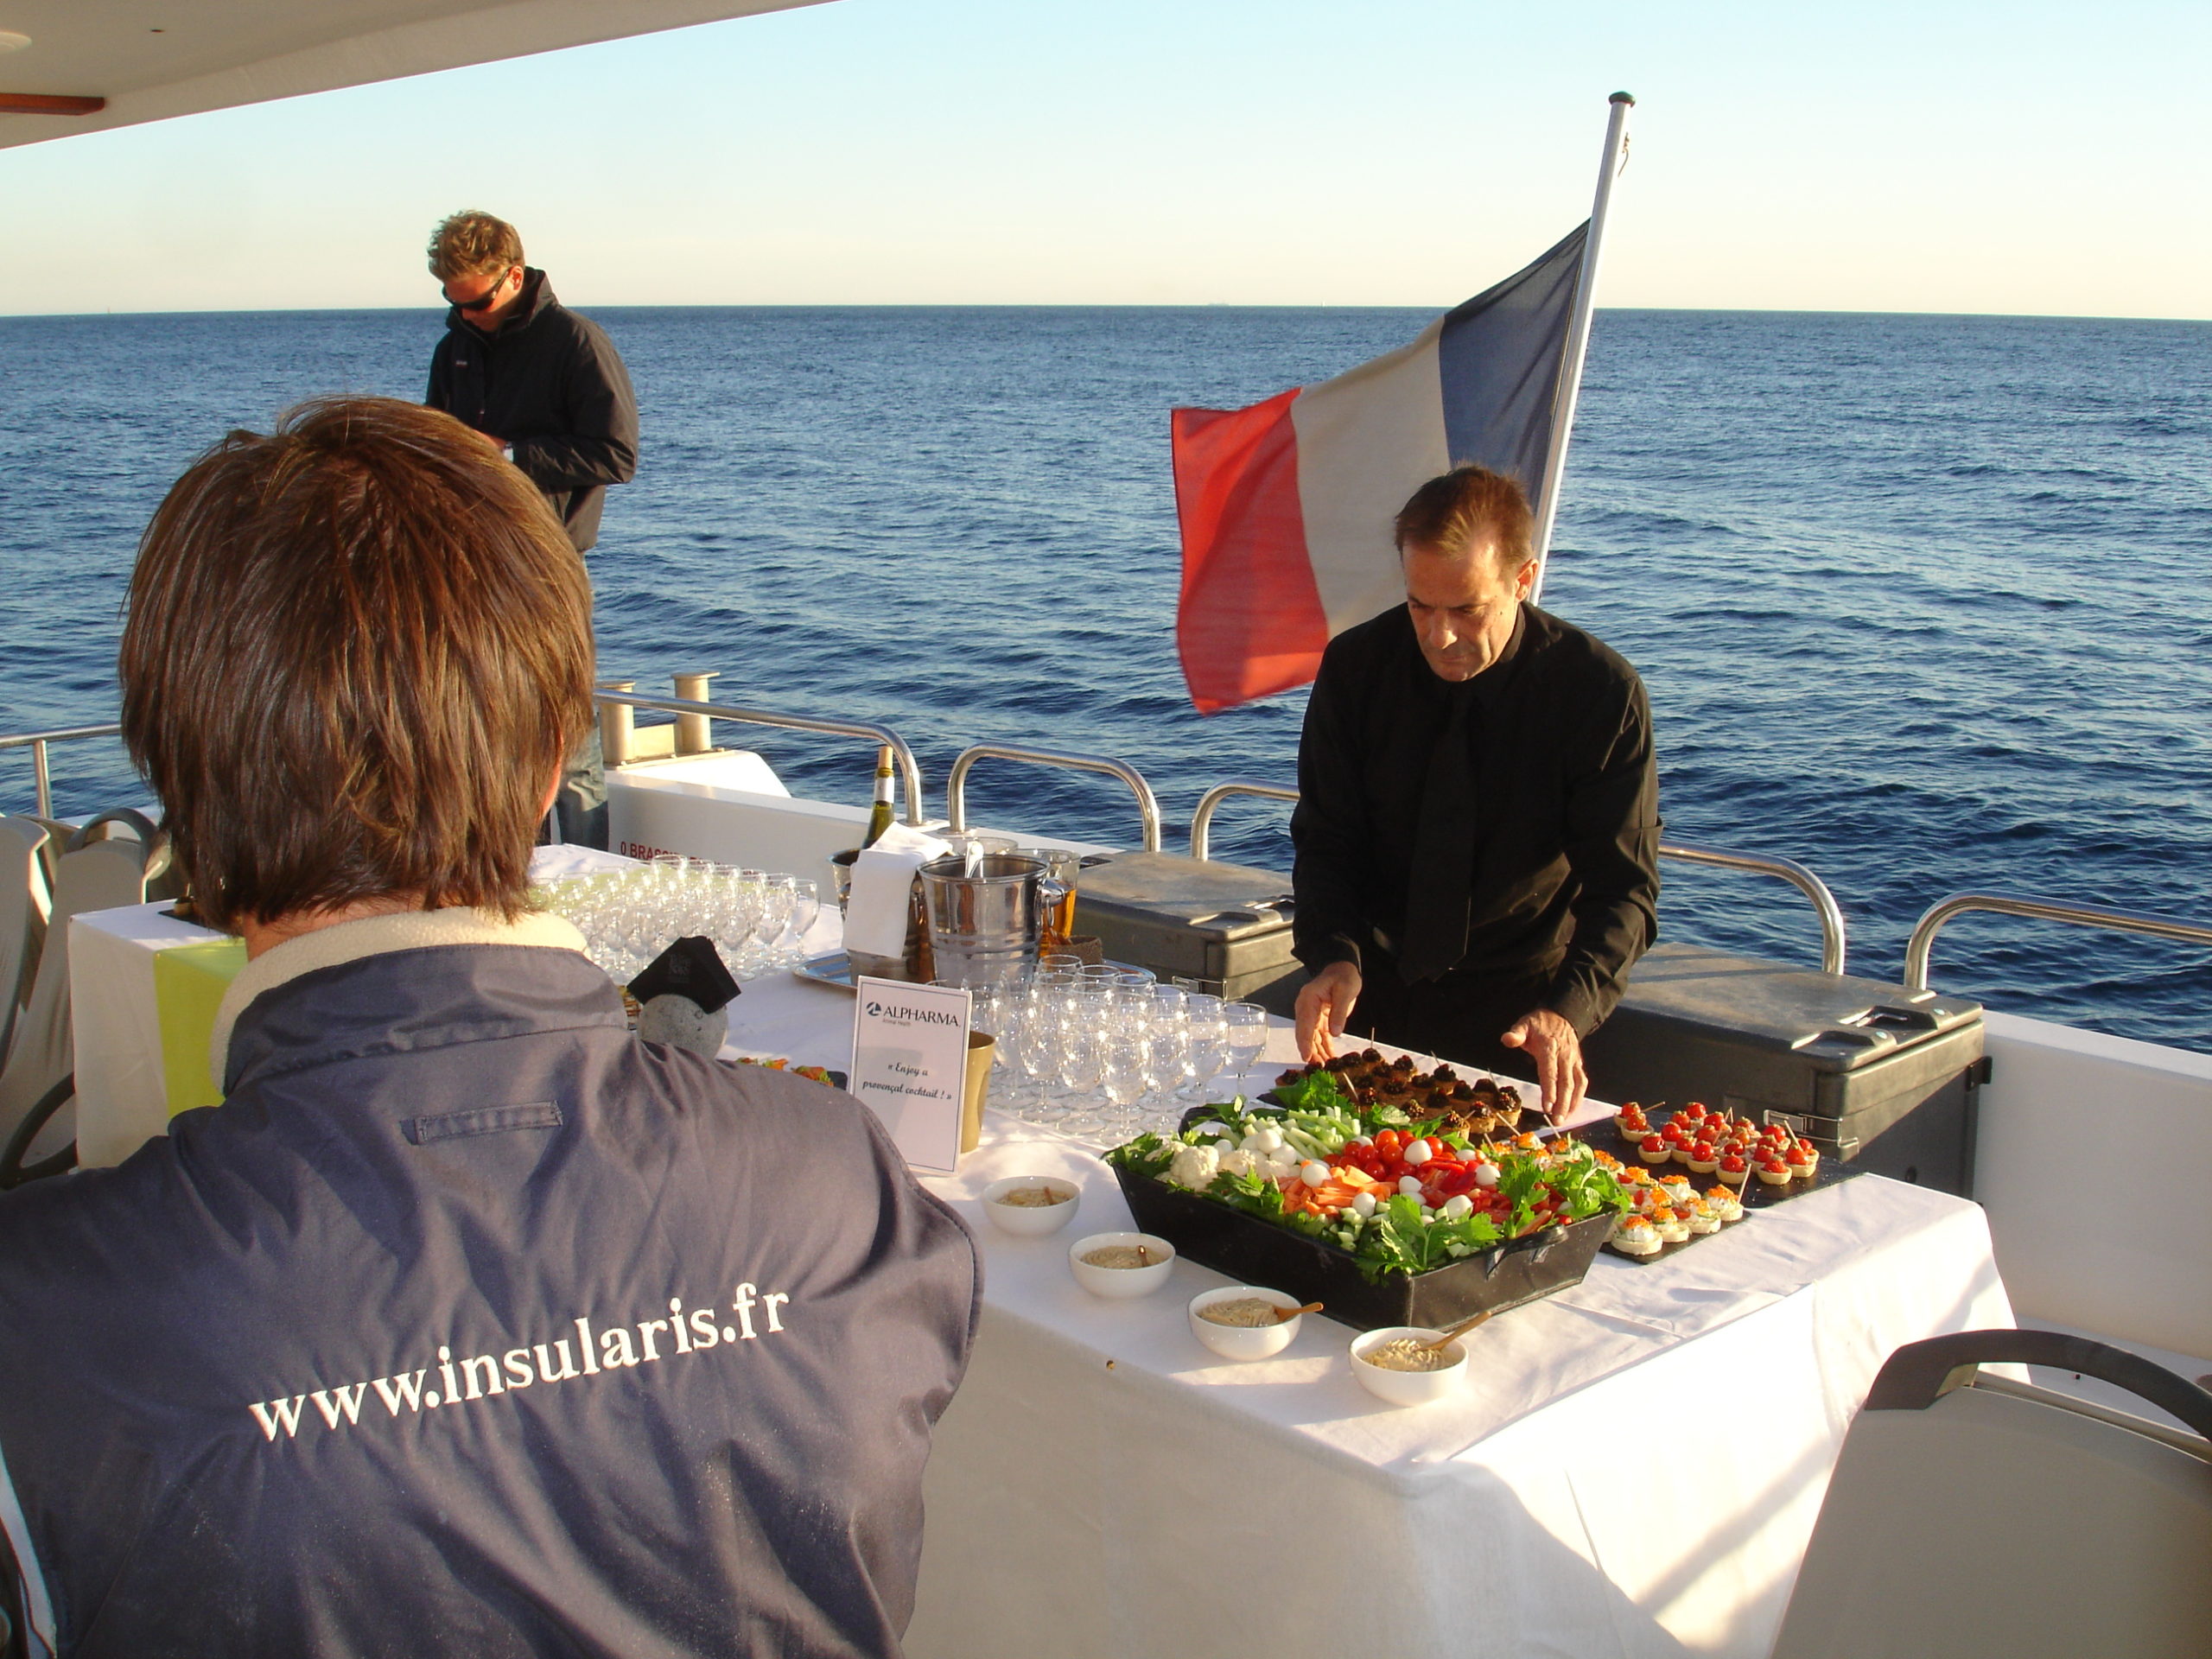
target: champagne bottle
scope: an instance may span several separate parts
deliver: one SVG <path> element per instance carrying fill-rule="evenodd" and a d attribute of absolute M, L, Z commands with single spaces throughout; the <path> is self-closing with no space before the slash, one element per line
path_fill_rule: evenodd
<path fill-rule="evenodd" d="M 893 751 L 887 747 L 879 748 L 873 806 L 861 847 L 865 848 L 874 844 L 890 827 L 893 820 Z"/>

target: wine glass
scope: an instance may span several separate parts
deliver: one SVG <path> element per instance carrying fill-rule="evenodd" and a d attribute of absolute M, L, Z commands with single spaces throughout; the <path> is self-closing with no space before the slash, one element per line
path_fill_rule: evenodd
<path fill-rule="evenodd" d="M 1102 1046 L 1097 1034 L 1083 1019 L 1078 1009 L 1071 1007 L 1052 1026 L 1052 1054 L 1055 1077 L 1066 1100 L 1058 1124 L 1066 1133 L 1087 1139 L 1095 1136 L 1100 1126 L 1100 1103 L 1096 1095 L 1099 1084 Z"/>
<path fill-rule="evenodd" d="M 1268 1011 L 1256 1003 L 1241 1001 L 1226 1004 L 1224 1010 L 1230 1065 L 1236 1077 L 1241 1080 L 1255 1067 L 1266 1045 L 1268 1031 Z"/>
<path fill-rule="evenodd" d="M 1189 1035 L 1185 1085 L 1177 1090 L 1177 1098 L 1193 1103 L 1203 1101 L 1209 1086 L 1228 1060 L 1227 1032 L 1221 998 L 1209 994 L 1192 994 L 1186 996 L 1185 1024 Z"/>
<path fill-rule="evenodd" d="M 1155 1008 L 1142 1046 L 1147 1092 L 1143 1102 L 1145 1126 L 1164 1135 L 1179 1131 L 1182 1114 L 1173 1090 L 1185 1080 L 1190 1065 L 1190 1030 L 1184 1021 Z"/>
<path fill-rule="evenodd" d="M 817 881 L 793 877 L 792 880 L 787 944 L 781 958 L 785 965 L 795 968 L 805 961 L 805 940 L 819 913 L 821 902 Z"/>

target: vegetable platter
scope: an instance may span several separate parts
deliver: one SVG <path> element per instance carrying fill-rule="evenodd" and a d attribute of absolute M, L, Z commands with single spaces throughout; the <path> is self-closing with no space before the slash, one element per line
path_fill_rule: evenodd
<path fill-rule="evenodd" d="M 1274 1090 L 1279 1104 L 1253 1106 L 1242 1100 L 1193 1109 L 1175 1136 L 1143 1135 L 1107 1154 L 1139 1227 L 1168 1239 L 1188 1258 L 1238 1279 L 1324 1303 L 1328 1315 L 1358 1330 L 1403 1325 L 1441 1328 L 1473 1314 L 1517 1306 L 1580 1281 L 1629 1205 L 1611 1164 L 1571 1137 L 1478 1140 L 1439 1119 L 1417 1120 L 1395 1103 L 1361 1107 L 1326 1071 Z"/>

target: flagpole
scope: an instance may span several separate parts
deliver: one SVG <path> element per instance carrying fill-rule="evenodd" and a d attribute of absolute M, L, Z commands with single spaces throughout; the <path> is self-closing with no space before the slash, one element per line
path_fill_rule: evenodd
<path fill-rule="evenodd" d="M 1579 273 L 1571 323 L 1554 398 L 1554 421 L 1538 502 L 1535 543 L 1539 568 L 1530 600 L 1540 598 L 1557 508 L 1559 490 L 1575 413 L 1588 336 L 1603 236 L 1614 181 L 1619 171 L 1625 144 L 1628 112 L 1636 99 L 1624 91 L 1611 96 L 1609 121 L 1586 248 Z"/>

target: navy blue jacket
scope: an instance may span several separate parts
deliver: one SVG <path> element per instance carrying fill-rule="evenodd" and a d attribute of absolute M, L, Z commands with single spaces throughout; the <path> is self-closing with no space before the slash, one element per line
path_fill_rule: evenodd
<path fill-rule="evenodd" d="M 259 995 L 236 1026 L 225 1104 L 186 1114 L 124 1164 L 0 1194 L 0 1510 L 67 1655 L 121 1656 L 894 1655 L 912 1605 L 929 1433 L 963 1370 L 980 1293 L 974 1243 L 953 1211 L 918 1186 L 869 1112 L 850 1096 L 767 1069 L 734 1068 L 634 1039 L 608 980 L 573 951 L 495 943 L 410 950 L 317 969 Z"/>

